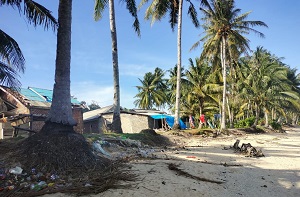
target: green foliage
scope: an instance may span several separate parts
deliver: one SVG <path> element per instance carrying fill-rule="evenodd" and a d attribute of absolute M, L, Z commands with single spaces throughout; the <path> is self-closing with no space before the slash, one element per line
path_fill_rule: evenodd
<path fill-rule="evenodd" d="M 275 130 L 281 130 L 282 128 L 281 124 L 275 121 L 272 121 L 270 125 L 271 125 L 271 127 Z"/>
<path fill-rule="evenodd" d="M 236 123 L 235 123 L 234 127 L 236 128 L 240 128 L 251 127 L 253 124 L 255 120 L 255 117 L 249 117 L 251 118 L 247 118 L 243 120 L 241 120 Z"/>

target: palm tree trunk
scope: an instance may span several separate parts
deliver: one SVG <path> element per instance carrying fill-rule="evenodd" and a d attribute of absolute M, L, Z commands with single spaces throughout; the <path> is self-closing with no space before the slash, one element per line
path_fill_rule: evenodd
<path fill-rule="evenodd" d="M 226 106 L 226 82 L 227 78 L 226 67 L 226 40 L 225 36 L 222 36 L 221 53 L 221 62 L 223 70 L 223 90 L 222 107 L 221 124 L 221 130 L 226 128 L 225 119 L 226 121 L 226 112 L 225 114 Z"/>
<path fill-rule="evenodd" d="M 75 126 L 76 122 L 73 117 L 72 112 L 71 100 L 70 89 L 70 74 L 71 52 L 71 31 L 72 9 L 72 0 L 60 0 L 59 4 L 58 15 L 58 22 L 59 24 L 57 36 L 57 49 L 56 58 L 55 81 L 53 91 L 53 96 L 52 103 L 45 126 L 49 124 L 57 123 L 66 129 L 72 131 L 73 126 Z"/>
<path fill-rule="evenodd" d="M 233 114 L 230 108 L 229 101 L 228 102 L 228 97 L 226 97 L 226 100 L 228 111 L 229 120 L 230 124 L 230 128 L 233 128 Z"/>
<path fill-rule="evenodd" d="M 259 107 L 257 103 L 255 103 L 255 114 L 256 114 L 254 123 L 253 123 L 252 127 L 256 127 L 258 123 L 259 115 Z"/>
<path fill-rule="evenodd" d="M 177 79 L 176 94 L 175 113 L 175 117 L 174 122 L 173 129 L 179 129 L 180 127 L 179 122 L 180 102 L 180 98 L 181 90 L 180 92 L 181 80 L 181 48 L 182 22 L 182 8 L 183 0 L 179 0 L 178 20 L 178 24 L 177 47 L 178 52 L 177 56 L 178 60 L 177 65 Z"/>
<path fill-rule="evenodd" d="M 266 108 L 264 108 L 265 120 L 265 126 L 268 127 L 269 125 L 269 121 L 268 112 Z"/>
<path fill-rule="evenodd" d="M 115 0 L 109 0 L 109 10 L 110 26 L 112 45 L 112 53 L 113 71 L 114 91 L 114 109 L 112 126 L 113 132 L 120 133 L 122 133 L 121 121 L 120 114 L 120 94 L 119 77 L 118 58 L 117 36 L 116 27 L 115 16 L 114 1 Z"/>
<path fill-rule="evenodd" d="M 199 123 L 198 128 L 200 129 L 204 126 L 201 124 L 200 117 L 203 112 L 203 108 L 201 104 L 199 106 Z"/>

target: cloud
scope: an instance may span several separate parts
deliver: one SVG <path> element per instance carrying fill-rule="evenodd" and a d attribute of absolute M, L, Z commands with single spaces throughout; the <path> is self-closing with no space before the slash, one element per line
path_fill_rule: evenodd
<path fill-rule="evenodd" d="M 94 83 L 96 82 L 88 81 L 84 81 L 82 82 L 77 82 L 73 84 L 71 84 L 71 90 L 72 88 L 71 94 L 75 96 L 79 101 L 84 101 L 90 104 L 94 101 L 98 103 L 101 107 L 113 104 L 113 86 L 106 86 L 99 84 Z"/>
<path fill-rule="evenodd" d="M 79 82 L 72 84 L 71 85 L 71 94 L 75 96 L 79 101 L 84 101 L 90 104 L 94 101 L 102 107 L 110 105 L 114 104 L 113 103 L 113 86 L 109 86 L 98 84 L 94 82 L 90 81 L 81 81 L 83 82 Z M 129 91 L 124 88 L 125 89 L 121 89 L 121 106 L 124 107 L 128 108 L 132 108 L 134 107 L 133 103 L 135 99 L 134 98 L 134 92 Z"/>

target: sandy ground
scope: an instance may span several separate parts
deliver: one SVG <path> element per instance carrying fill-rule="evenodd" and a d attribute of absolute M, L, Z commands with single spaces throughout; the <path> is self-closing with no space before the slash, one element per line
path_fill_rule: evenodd
<path fill-rule="evenodd" d="M 296 197 L 300 196 L 300 128 L 289 128 L 286 133 L 250 134 L 212 138 L 207 138 L 197 137 L 180 139 L 176 138 L 177 142 L 185 145 L 185 149 L 169 149 L 153 153 L 157 159 L 150 159 L 136 160 L 131 162 L 132 170 L 139 175 L 139 180 L 133 183 L 131 189 L 111 189 L 103 193 L 91 196 L 117 197 L 121 196 L 126 197 L 197 197 L 201 196 L 210 197 L 231 197 L 235 196 L 252 197 Z M 236 153 L 231 149 L 225 150 L 227 147 L 232 146 L 236 139 L 240 139 L 242 143 L 248 143 L 257 148 L 261 148 L 266 157 L 255 158 Z M 175 171 L 169 170 L 168 165 L 171 163 L 178 165 L 178 168 L 194 176 L 217 181 L 221 181 L 224 183 L 219 184 L 201 181 L 181 175 Z M 65 197 L 65 194 L 53 194 L 51 195 L 44 195 L 44 197 Z M 227 163 L 229 166 L 220 165 Z"/>

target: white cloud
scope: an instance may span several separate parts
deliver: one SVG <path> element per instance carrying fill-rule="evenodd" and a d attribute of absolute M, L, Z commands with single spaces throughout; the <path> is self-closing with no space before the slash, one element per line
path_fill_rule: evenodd
<path fill-rule="evenodd" d="M 77 82 L 73 84 L 71 84 L 72 88 L 72 95 L 73 95 L 80 101 L 84 101 L 90 104 L 94 101 L 98 103 L 101 107 L 113 104 L 113 86 L 107 86 L 101 85 L 91 81 L 86 81 L 82 82 Z"/>
<path fill-rule="evenodd" d="M 94 83 L 96 82 L 88 81 L 82 81 L 84 82 L 80 82 L 72 84 L 71 85 L 71 94 L 75 96 L 79 101 L 84 101 L 90 104 L 94 101 L 102 107 L 107 106 L 113 104 L 113 86 L 107 86 L 99 84 Z M 123 107 L 130 108 L 134 108 L 134 104 L 133 103 L 135 99 L 133 98 L 135 94 L 125 89 L 121 89 L 121 106 Z"/>

